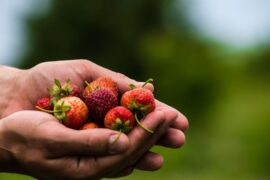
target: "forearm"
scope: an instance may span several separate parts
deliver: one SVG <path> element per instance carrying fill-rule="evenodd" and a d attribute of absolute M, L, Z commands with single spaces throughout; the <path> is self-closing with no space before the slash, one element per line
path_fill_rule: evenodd
<path fill-rule="evenodd" d="M 9 114 L 8 112 L 12 111 L 13 108 L 16 108 L 16 104 L 10 104 L 15 101 L 13 100 L 18 97 L 19 91 L 18 82 L 21 78 L 20 79 L 22 71 L 22 70 L 5 66 L 0 65 L 0 87 L 2 96 L 0 96 L 0 120 Z"/>

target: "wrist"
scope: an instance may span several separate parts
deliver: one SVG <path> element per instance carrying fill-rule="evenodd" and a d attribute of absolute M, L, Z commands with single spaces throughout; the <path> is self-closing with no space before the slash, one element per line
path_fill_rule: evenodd
<path fill-rule="evenodd" d="M 0 80 L 1 94 L 3 94 L 4 95 L 0 97 L 0 119 L 12 113 L 13 112 L 12 109 L 15 108 L 13 109 L 17 108 L 15 104 L 12 102 L 16 101 L 17 96 L 20 94 L 20 84 L 19 86 L 22 76 L 23 78 L 22 74 L 23 70 L 21 70 L 14 68 L 0 65 Z"/>
<path fill-rule="evenodd" d="M 6 147 L 5 140 L 5 131 L 3 126 L 3 122 L 4 121 L 0 120 L 0 172 L 16 172 L 17 166 L 16 167 L 15 163 L 11 150 L 10 151 L 8 147 Z"/>

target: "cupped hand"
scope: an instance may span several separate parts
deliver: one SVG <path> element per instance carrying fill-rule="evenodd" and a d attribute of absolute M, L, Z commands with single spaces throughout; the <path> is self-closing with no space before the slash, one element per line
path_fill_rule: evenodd
<path fill-rule="evenodd" d="M 13 172 L 22 173 L 36 177 L 40 179 L 99 179 L 105 177 L 119 177 L 129 175 L 135 167 L 146 170 L 156 170 L 162 165 L 163 161 L 161 156 L 150 152 L 146 153 L 156 142 L 162 135 L 175 121 L 177 114 L 169 110 L 162 111 L 156 110 L 143 119 L 143 124 L 147 127 L 152 129 L 156 132 L 152 135 L 146 132 L 141 127 L 135 127 L 129 135 L 122 134 L 119 139 L 115 141 L 119 133 L 108 129 L 74 130 L 66 127 L 61 124 L 51 115 L 46 113 L 35 111 L 19 111 L 4 118 L 0 121 L 0 147 L 1 151 L 7 154 L 12 162 Z"/>
<path fill-rule="evenodd" d="M 84 87 L 83 80 L 91 81 L 101 76 L 110 76 L 118 85 L 121 92 L 126 92 L 129 88 L 129 84 L 141 85 L 143 83 L 137 82 L 121 74 L 112 71 L 97 65 L 87 60 L 73 60 L 71 61 L 59 61 L 42 63 L 28 70 L 22 70 L 18 73 L 18 77 L 13 85 L 14 93 L 8 104 L 2 114 L 2 118 L 14 113 L 18 115 L 20 110 L 32 110 L 37 99 L 48 95 L 47 88 L 51 87 L 54 78 L 64 81 L 69 79 L 75 84 L 82 88 Z M 154 170 L 159 169 L 162 165 L 162 156 L 148 151 L 155 143 L 166 147 L 177 148 L 181 146 L 185 141 L 184 131 L 188 128 L 188 122 L 184 115 L 175 109 L 161 102 L 156 101 L 157 104 L 156 111 L 150 114 L 144 120 L 147 127 L 147 121 L 152 129 L 158 129 L 155 134 L 149 137 L 141 128 L 137 127 L 130 134 L 128 139 L 132 145 L 127 152 L 125 156 L 121 156 L 117 158 L 113 156 L 119 164 L 120 169 L 116 172 L 106 172 L 107 176 L 116 177 L 129 174 L 135 168 L 146 170 Z M 30 115 L 23 120 L 27 124 L 32 121 L 30 117 L 35 117 L 35 121 L 39 117 L 43 117 L 44 125 L 54 123 L 51 129 L 55 129 L 56 135 L 60 126 L 63 131 L 59 130 L 64 134 L 68 131 L 73 132 L 87 138 L 89 132 L 76 131 L 66 128 L 59 123 L 50 115 L 35 111 L 35 112 L 30 111 L 28 112 L 23 112 L 25 116 Z M 141 146 L 142 139 L 148 142 L 149 138 L 152 142 L 144 144 L 145 148 L 141 148 L 137 151 L 133 150 L 139 147 L 133 144 L 133 142 L 139 142 L 137 144 Z M 81 168 L 83 163 L 88 163 L 92 160 L 83 161 L 79 160 Z M 130 156 L 134 157 L 132 161 L 122 160 Z M 68 160 L 70 157 L 70 167 L 75 160 L 68 155 Z M 149 83 L 146 87 L 153 91 L 153 86 Z M 80 152 L 72 152 L 74 156 L 81 155 Z M 95 132 L 103 131 L 102 129 L 90 131 Z M 113 158 L 110 156 L 104 156 L 103 159 L 109 158 Z M 59 148 L 61 146 L 54 144 Z M 138 154 L 135 156 L 131 153 Z M 125 138 L 124 134 L 121 138 Z M 159 121 L 154 120 L 159 118 Z M 86 157 L 91 159 L 91 157 L 86 156 Z M 100 155 L 98 153 L 94 155 Z"/>

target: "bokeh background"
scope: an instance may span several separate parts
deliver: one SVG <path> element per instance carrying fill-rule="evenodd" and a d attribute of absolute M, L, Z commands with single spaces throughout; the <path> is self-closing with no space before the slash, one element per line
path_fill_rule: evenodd
<path fill-rule="evenodd" d="M 121 72 L 135 79 L 142 81 L 150 77 L 155 78 L 156 97 L 182 111 L 190 119 L 190 127 L 186 134 L 187 142 L 183 148 L 176 150 L 166 149 L 158 147 L 152 150 L 162 153 L 165 158 L 165 165 L 160 171 L 156 172 L 135 171 L 133 175 L 122 179 L 128 180 L 143 179 L 155 180 L 164 179 L 170 180 L 187 179 L 270 179 L 270 142 L 269 138 L 270 124 L 270 0 L 228 0 L 224 1 L 210 0 L 120 0 L 116 1 L 98 0 L 63 1 L 59 0 L 0 0 L 0 63 L 21 68 L 30 68 L 38 63 L 50 60 L 57 60 L 86 58 L 115 71 Z M 0 174 L 0 179 L 12 179 L 25 180 L 33 178 L 19 175 Z"/>

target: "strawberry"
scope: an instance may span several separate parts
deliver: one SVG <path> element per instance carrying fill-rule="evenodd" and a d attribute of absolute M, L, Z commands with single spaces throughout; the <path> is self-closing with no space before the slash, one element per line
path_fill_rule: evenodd
<path fill-rule="evenodd" d="M 85 97 L 85 102 L 88 107 L 91 118 L 93 118 L 93 120 L 99 123 L 103 123 L 104 118 L 107 112 L 118 104 L 118 101 L 114 94 L 109 90 L 104 88 L 101 88 L 89 94 Z"/>
<path fill-rule="evenodd" d="M 122 95 L 121 101 L 121 105 L 124 106 L 133 111 L 139 111 L 143 113 L 145 115 L 155 110 L 155 101 L 153 93 L 148 89 L 145 89 L 144 86 L 149 82 L 153 80 L 151 79 L 150 79 L 141 87 L 135 87 L 132 85 L 130 85 L 132 89 L 126 92 Z"/>
<path fill-rule="evenodd" d="M 79 129 L 82 130 L 89 129 L 98 128 L 98 125 L 96 123 L 92 122 L 89 122 L 85 124 Z"/>
<path fill-rule="evenodd" d="M 104 123 L 105 127 L 111 129 L 119 131 L 125 133 L 127 133 L 134 127 L 135 121 L 133 114 L 130 110 L 122 106 L 118 106 L 108 111 L 104 119 Z"/>
<path fill-rule="evenodd" d="M 69 95 L 70 96 L 75 96 L 80 98 L 81 96 L 81 94 L 79 86 L 75 85 L 77 84 L 72 84 L 71 82 L 70 86 L 73 88 Z"/>
<path fill-rule="evenodd" d="M 71 83 L 69 79 L 64 83 L 61 83 L 59 80 L 55 79 L 53 86 L 48 90 L 51 97 L 54 97 L 51 99 L 51 103 L 56 103 L 56 101 L 57 101 L 63 97 L 70 96 L 75 96 L 80 97 L 80 88 L 76 85 Z"/>
<path fill-rule="evenodd" d="M 151 112 L 155 109 L 155 103 L 153 94 L 150 90 L 140 87 L 131 90 L 124 93 L 121 99 L 121 105 L 124 106 L 133 111 L 139 111 L 145 114 L 145 115 Z"/>
<path fill-rule="evenodd" d="M 147 131 L 151 133 L 153 132 L 153 131 L 146 128 L 142 126 L 142 125 L 138 119 L 138 114 L 143 116 L 143 117 L 147 115 L 149 113 L 155 110 L 155 101 L 153 93 L 149 90 L 143 87 L 146 85 L 146 84 L 153 81 L 154 80 L 150 79 L 149 80 L 145 82 L 143 86 L 139 87 L 135 87 L 134 85 L 130 85 L 131 89 L 123 94 L 121 98 L 121 105 L 135 112 L 135 119 L 140 126 L 141 126 Z"/>
<path fill-rule="evenodd" d="M 118 90 L 117 83 L 113 81 L 110 77 L 100 77 L 89 84 L 86 80 L 86 83 L 87 85 L 85 89 L 84 88 L 83 97 L 85 97 L 89 95 L 89 94 L 101 88 L 105 88 L 109 90 L 114 94 L 117 99 L 118 95 Z"/>
<path fill-rule="evenodd" d="M 88 118 L 89 111 L 86 105 L 80 98 L 73 96 L 67 96 L 69 97 L 64 97 L 60 99 L 56 102 L 54 106 L 54 110 L 46 110 L 38 106 L 36 106 L 36 108 L 42 111 L 50 113 L 54 113 L 54 116 L 61 122 L 68 127 L 75 129 L 78 129 L 85 124 Z"/>
<path fill-rule="evenodd" d="M 50 102 L 51 98 L 47 97 L 43 98 L 42 98 L 37 101 L 36 106 L 38 106 L 44 109 L 49 110 L 53 110 L 53 105 L 50 104 Z"/>

